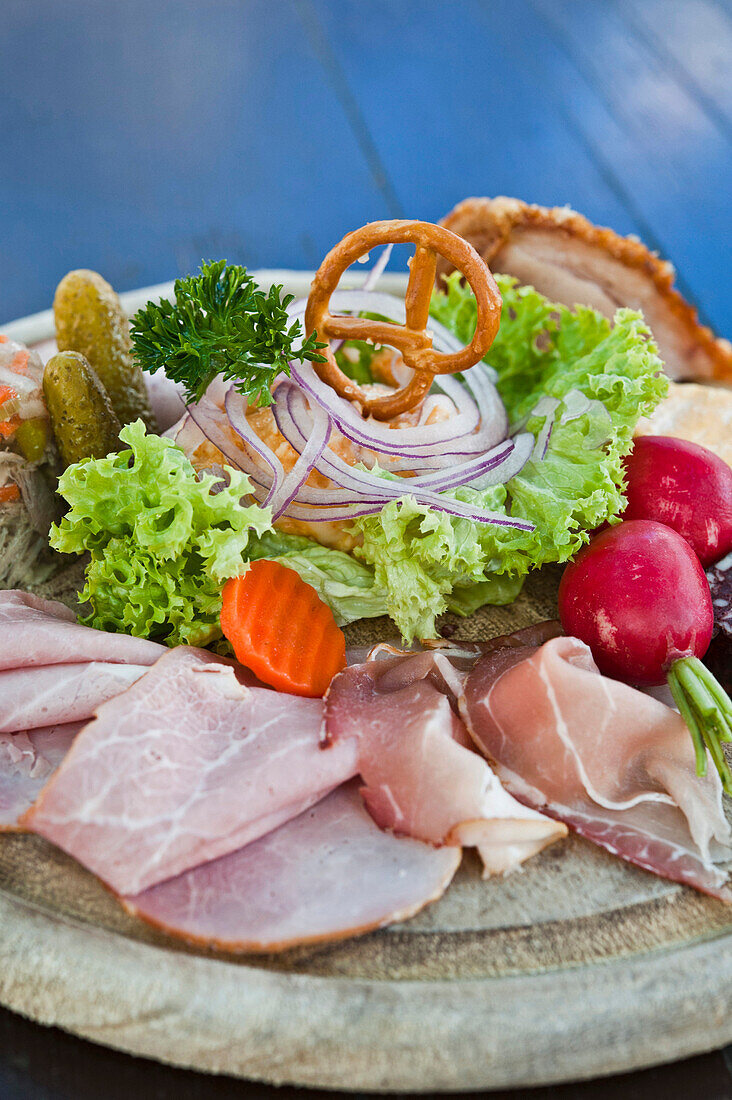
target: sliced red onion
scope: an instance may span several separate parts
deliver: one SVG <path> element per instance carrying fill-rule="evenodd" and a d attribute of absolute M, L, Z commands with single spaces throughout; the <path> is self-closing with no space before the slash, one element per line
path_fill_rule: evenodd
<path fill-rule="evenodd" d="M 263 442 L 248 423 L 241 398 L 232 387 L 226 394 L 226 412 L 222 411 L 216 404 L 205 396 L 196 404 L 187 406 L 187 410 L 193 421 L 205 436 L 225 457 L 230 465 L 247 473 L 257 485 L 266 485 L 269 497 L 261 502 L 268 505 L 270 496 L 276 493 L 282 485 L 285 476 L 283 467 L 276 455 Z M 232 437 L 231 428 L 240 438 Z M 269 469 L 262 470 L 262 464 Z"/>
<path fill-rule="evenodd" d="M 435 384 L 452 399 L 460 415 L 440 425 L 431 425 L 430 439 L 425 446 L 474 431 L 481 417 L 464 386 L 449 375 L 436 377 Z M 331 298 L 331 306 L 338 312 L 368 312 L 380 314 L 399 324 L 406 323 L 406 309 L 404 301 L 389 294 L 359 290 L 335 291 Z M 328 411 L 332 414 L 340 410 L 347 421 L 351 422 L 357 434 L 364 421 L 357 409 L 333 392 L 330 386 L 321 382 L 312 368 L 306 374 L 314 378 L 314 388 L 328 403 Z M 375 435 L 388 445 L 385 449 L 391 450 L 395 442 L 393 432 L 412 432 L 412 436 L 403 436 L 404 444 L 412 449 L 415 441 L 421 442 L 415 428 L 395 429 L 371 422 Z M 445 327 L 434 321 L 433 333 L 434 345 L 438 351 L 451 352 L 460 350 L 463 346 Z M 288 308 L 291 316 L 303 318 L 307 299 L 300 299 Z M 481 364 L 489 379 L 493 373 L 490 367 Z M 360 438 L 353 438 L 354 442 L 366 445 Z M 384 437 L 384 432 L 389 433 L 390 438 Z M 318 401 L 318 393 L 312 394 Z M 342 427 L 343 434 L 349 435 Z M 464 414 L 465 420 L 459 419 Z"/>
<path fill-rule="evenodd" d="M 289 517 L 307 522 L 331 522 L 344 521 L 381 512 L 386 501 L 380 500 L 355 504 L 351 506 L 329 507 L 323 508 L 291 505 L 287 512 Z M 531 532 L 536 528 L 530 522 L 502 514 L 471 508 L 449 498 L 441 498 L 447 506 L 440 509 L 459 518 L 466 518 L 474 522 L 506 527 Z"/>
<path fill-rule="evenodd" d="M 436 377 L 435 384 L 454 404 L 458 413 L 447 421 L 396 428 L 371 420 L 364 420 L 357 409 L 321 381 L 310 363 L 291 363 L 292 381 L 281 376 L 275 387 L 273 412 L 279 431 L 300 456 L 287 476 L 278 457 L 258 436 L 246 417 L 246 405 L 232 387 L 225 396 L 226 414 L 207 399 L 188 410 L 196 424 L 233 464 L 247 471 L 253 481 L 255 498 L 272 506 L 275 516 L 282 514 L 312 522 L 338 521 L 379 512 L 386 502 L 410 495 L 426 506 L 474 521 L 532 530 L 533 524 L 472 506 L 439 494 L 468 483 L 481 488 L 511 480 L 528 460 L 534 440 L 528 433 L 509 440 L 507 416 L 493 381 L 494 372 L 482 362 L 464 373 L 464 383 L 448 375 Z M 335 292 L 330 301 L 335 311 L 378 313 L 403 324 L 406 310 L 403 300 L 367 289 Z M 389 478 L 349 465 L 328 446 L 334 422 L 349 441 L 382 457 L 390 473 L 410 472 L 409 479 Z M 435 348 L 451 353 L 463 345 L 436 321 L 432 329 Z M 330 489 L 305 484 L 314 469 L 334 483 Z M 288 307 L 292 318 L 304 316 L 305 300 Z M 381 257 L 377 278 L 389 256 Z M 229 425 L 239 438 L 232 439 Z"/>
<path fill-rule="evenodd" d="M 382 478 L 377 474 L 351 466 L 330 450 L 323 450 L 313 467 L 332 480 L 342 489 L 350 490 L 363 500 L 371 497 L 385 501 L 411 495 L 420 503 L 440 511 L 468 518 L 485 517 L 477 521 L 495 522 L 495 515 L 440 495 L 439 491 L 449 474 L 442 473 L 440 482 L 435 474 L 427 475 L 427 485 L 420 477 L 394 480 Z M 308 408 L 303 393 L 291 382 L 283 382 L 277 387 L 274 414 L 280 432 L 297 451 L 308 440 L 312 429 L 312 410 Z M 483 456 L 479 472 L 487 476 L 491 467 L 497 469 L 502 462 L 510 458 L 515 448 L 514 441 L 506 441 L 502 448 L 497 448 L 495 453 Z M 529 455 L 520 455 L 523 464 Z M 454 480 L 445 487 L 455 487 Z"/>
<path fill-rule="evenodd" d="M 283 381 L 277 388 L 274 410 L 280 431 L 303 448 L 300 458 L 286 479 L 280 460 L 261 440 L 248 421 L 242 400 L 233 388 L 226 394 L 226 414 L 206 398 L 188 410 L 192 420 L 233 466 L 245 470 L 252 480 L 254 497 L 264 505 L 273 504 L 278 513 L 313 522 L 355 519 L 359 516 L 378 513 L 387 501 L 411 495 L 428 507 L 477 522 L 492 523 L 533 531 L 533 524 L 474 507 L 441 495 L 436 487 L 419 486 L 413 478 L 407 483 L 381 478 L 367 471 L 354 469 L 327 449 L 327 463 L 324 458 L 330 433 L 330 419 L 320 410 L 316 411 L 317 428 L 301 391 L 289 381 Z M 482 472 L 487 477 L 492 465 L 497 470 L 500 463 L 509 460 L 517 448 L 514 441 L 507 441 L 497 454 L 483 456 Z M 322 464 L 322 472 L 335 476 L 339 489 L 323 489 L 303 485 L 312 470 Z M 308 435 L 304 435 L 293 414 L 293 408 L 300 414 L 307 413 L 310 418 L 305 425 Z M 232 439 L 229 424 L 241 439 L 240 445 Z M 313 442 L 307 457 L 304 451 Z"/>
<path fill-rule="evenodd" d="M 312 410 L 311 432 L 297 460 L 277 491 L 273 493 L 269 502 L 271 506 L 274 520 L 283 513 L 300 492 L 329 441 L 332 429 L 332 421 L 326 412 L 318 407 Z"/>
<path fill-rule="evenodd" d="M 544 423 L 536 438 L 536 442 L 531 457 L 533 461 L 542 461 L 546 455 L 556 416 L 556 411 L 561 402 L 555 398 L 544 396 L 539 401 L 529 415 L 529 420 L 533 417 L 544 417 Z"/>
<path fill-rule="evenodd" d="M 273 499 L 277 499 L 285 480 L 285 471 L 279 458 L 269 446 L 263 442 L 250 423 L 246 415 L 246 405 L 233 386 L 226 393 L 225 402 L 226 414 L 232 427 L 244 443 L 245 450 L 248 449 L 266 464 L 271 472 L 271 480 L 268 494 L 264 502 L 268 506 Z M 260 475 L 264 473 L 260 466 Z"/>
<path fill-rule="evenodd" d="M 439 492 L 481 479 L 478 488 L 485 488 L 492 484 L 504 483 L 520 471 L 528 460 L 534 438 L 528 433 L 515 440 L 506 440 L 484 453 L 450 467 L 406 479 L 407 491 L 421 500 L 421 489 Z M 298 452 L 302 450 L 311 434 L 311 412 L 302 393 L 292 382 L 278 386 L 274 412 L 279 431 Z M 329 449 L 325 449 L 313 466 L 341 487 L 353 486 L 354 468 Z M 366 471 L 356 471 L 362 488 L 367 481 L 376 495 L 397 496 L 405 491 L 398 482 L 390 481 Z"/>
<path fill-rule="evenodd" d="M 187 411 L 180 420 L 169 431 L 168 437 L 189 456 L 204 442 L 207 438 Z"/>
<path fill-rule="evenodd" d="M 292 363 L 291 368 L 293 378 L 309 396 L 332 416 L 343 435 L 359 446 L 382 453 L 413 459 L 425 458 L 429 467 L 448 464 L 455 456 L 476 454 L 488 449 L 505 436 L 507 429 L 505 413 L 498 397 L 492 401 L 486 387 L 480 386 L 480 402 L 473 402 L 473 409 L 448 420 L 433 424 L 394 428 L 372 420 L 365 421 L 354 406 L 337 395 L 331 387 L 321 381 L 309 363 Z M 455 379 L 440 379 L 438 383 L 451 398 L 451 384 L 459 386 Z M 481 418 L 480 404 L 485 408 L 485 417 Z M 414 462 L 410 468 L 417 468 L 419 464 Z M 442 455 L 445 461 L 435 461 Z"/>

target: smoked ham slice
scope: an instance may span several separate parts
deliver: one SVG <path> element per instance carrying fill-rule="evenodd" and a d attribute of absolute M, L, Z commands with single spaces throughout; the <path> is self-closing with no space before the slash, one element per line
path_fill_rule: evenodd
<path fill-rule="evenodd" d="M 18 828 L 19 819 L 32 805 L 42 789 L 64 758 L 74 738 L 81 727 L 81 723 L 70 722 L 64 725 L 33 729 L 11 734 L 0 734 L 0 831 L 14 830 Z"/>
<path fill-rule="evenodd" d="M 462 722 L 451 708 L 447 695 L 461 687 L 460 674 L 440 651 L 366 662 L 346 669 L 334 678 L 326 697 L 326 730 L 329 743 L 337 745 L 354 740 L 358 745 L 358 769 L 364 783 L 361 793 L 373 818 L 382 828 L 435 844 L 478 847 L 487 874 L 506 873 L 567 832 L 560 824 L 525 806 L 509 795 L 486 762 L 469 747 L 470 741 Z"/>
<path fill-rule="evenodd" d="M 693 744 L 681 716 L 662 702 L 599 673 L 588 647 L 575 638 L 556 638 L 541 646 L 498 650 L 483 657 L 466 679 L 460 708 L 473 738 L 495 767 L 506 789 L 524 803 L 560 819 L 583 836 L 627 860 L 667 878 L 687 884 L 732 904 L 732 891 L 719 861 L 732 859 L 731 833 L 722 809 L 722 789 L 716 770 L 710 765 L 704 778 L 696 777 Z"/>
<path fill-rule="evenodd" d="M 493 198 L 468 198 L 456 206 L 440 223 L 470 242 L 493 271 L 515 276 L 523 284 L 530 284 L 553 301 L 572 307 L 578 304 L 591 306 L 611 319 L 619 306 L 641 310 L 652 331 L 668 373 L 673 379 L 692 379 L 732 383 L 732 345 L 699 323 L 696 311 L 673 286 L 675 274 L 672 265 L 648 250 L 637 238 L 620 236 L 609 229 L 595 226 L 583 216 L 566 207 L 551 209 L 500 196 Z M 438 267 L 438 279 L 450 270 L 443 259 Z"/>
<path fill-rule="evenodd" d="M 166 651 L 166 647 L 150 641 L 121 634 L 103 632 L 79 624 L 71 610 L 59 602 L 45 600 L 28 593 L 13 590 L 0 592 L 0 726 L 0 733 L 9 733 L 85 720 L 93 715 L 97 707 L 130 686 Z"/>
<path fill-rule="evenodd" d="M 83 663 L 50 665 L 0 670 L 0 697 L 3 701 L 0 711 L 0 733 L 11 733 L 29 728 L 87 720 L 93 715 L 98 706 L 127 689 L 148 670 L 145 666 L 97 661 Z"/>
<path fill-rule="evenodd" d="M 0 591 L 0 670 L 59 664 L 99 661 L 150 666 L 166 651 L 166 647 L 151 641 L 122 634 L 102 632 L 79 624 L 73 612 L 60 602 L 46 600 L 18 590 Z"/>
<path fill-rule="evenodd" d="M 300 698 L 242 685 L 231 668 L 204 651 L 181 647 L 167 652 L 134 686 L 98 708 L 97 717 L 80 732 L 65 760 L 22 823 L 71 854 L 120 894 L 135 894 L 202 863 L 224 856 L 265 834 L 356 773 L 356 746 L 349 740 L 325 749 L 320 744 L 323 707 L 322 700 Z"/>
<path fill-rule="evenodd" d="M 413 839 L 399 838 L 378 828 L 365 809 L 355 783 L 345 784 L 309 810 L 241 850 L 198 867 L 138 895 L 121 899 L 127 910 L 171 934 L 197 944 L 233 951 L 273 952 L 303 944 L 342 939 L 407 919 L 443 894 L 461 861 L 460 848 L 437 848 Z"/>

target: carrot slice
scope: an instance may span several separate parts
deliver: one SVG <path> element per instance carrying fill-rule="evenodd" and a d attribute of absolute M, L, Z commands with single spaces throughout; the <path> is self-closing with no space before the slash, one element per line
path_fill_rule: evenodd
<path fill-rule="evenodd" d="M 18 501 L 20 498 L 20 491 L 18 485 L 14 484 L 10 484 L 0 487 L 0 504 Z"/>
<path fill-rule="evenodd" d="M 21 423 L 20 416 L 15 415 L 7 420 L 0 422 L 0 437 L 6 439 L 11 437 L 15 432 Z"/>
<path fill-rule="evenodd" d="M 264 682 L 279 690 L 303 696 L 318 697 L 323 695 L 335 674 L 345 667 L 345 638 L 328 606 L 322 601 L 313 587 L 302 580 L 296 572 L 276 562 L 260 560 L 253 562 L 246 574 L 228 580 L 224 586 L 220 620 L 223 633 L 232 645 L 238 661 L 250 669 Z"/>

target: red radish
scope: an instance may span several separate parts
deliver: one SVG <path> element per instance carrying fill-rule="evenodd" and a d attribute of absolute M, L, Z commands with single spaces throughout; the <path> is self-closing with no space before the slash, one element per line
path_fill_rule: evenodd
<path fill-rule="evenodd" d="M 713 627 L 713 611 L 708 582 L 699 561 L 687 543 L 678 534 L 662 524 L 647 520 L 634 520 L 608 528 L 593 538 L 564 571 L 559 591 L 560 618 L 566 632 L 587 642 L 601 671 L 611 677 L 636 684 L 655 685 L 665 682 L 669 666 L 676 657 L 691 655 L 702 657 L 710 644 Z"/>
<path fill-rule="evenodd" d="M 695 742 L 698 774 L 706 772 L 706 742 L 727 793 L 732 794 L 732 776 L 720 743 L 732 740 L 732 702 L 700 660 L 708 650 L 713 628 L 713 610 L 709 587 L 703 569 L 688 543 L 671 528 L 651 520 L 629 520 L 597 534 L 566 568 L 559 589 L 559 612 L 564 632 L 583 640 L 590 648 L 601 672 L 631 684 L 652 685 L 667 681 Z"/>
<path fill-rule="evenodd" d="M 628 484 L 626 493 L 628 502 L 623 518 L 629 520 L 643 519 L 659 521 L 678 532 L 692 547 L 704 566 L 717 561 L 732 550 L 732 467 L 706 448 L 678 438 L 661 436 L 644 436 L 636 439 L 631 453 L 624 461 Z"/>

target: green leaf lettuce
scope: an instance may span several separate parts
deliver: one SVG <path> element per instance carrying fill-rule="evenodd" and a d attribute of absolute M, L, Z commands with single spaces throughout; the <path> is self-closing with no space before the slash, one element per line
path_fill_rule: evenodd
<path fill-rule="evenodd" d="M 51 529 L 51 545 L 61 552 L 92 555 L 80 599 L 91 604 L 91 611 L 81 620 L 97 628 L 159 639 L 170 646 L 180 644 L 205 645 L 220 638 L 219 616 L 223 581 L 242 572 L 251 540 L 271 529 L 270 512 L 256 505 L 242 506 L 241 501 L 250 491 L 249 479 L 241 472 L 227 468 L 229 485 L 210 475 L 198 476 L 185 454 L 169 439 L 147 434 L 140 420 L 124 427 L 119 438 L 131 448 L 101 459 L 90 459 L 71 466 L 60 477 L 58 491 L 70 505 L 67 515 Z"/>

